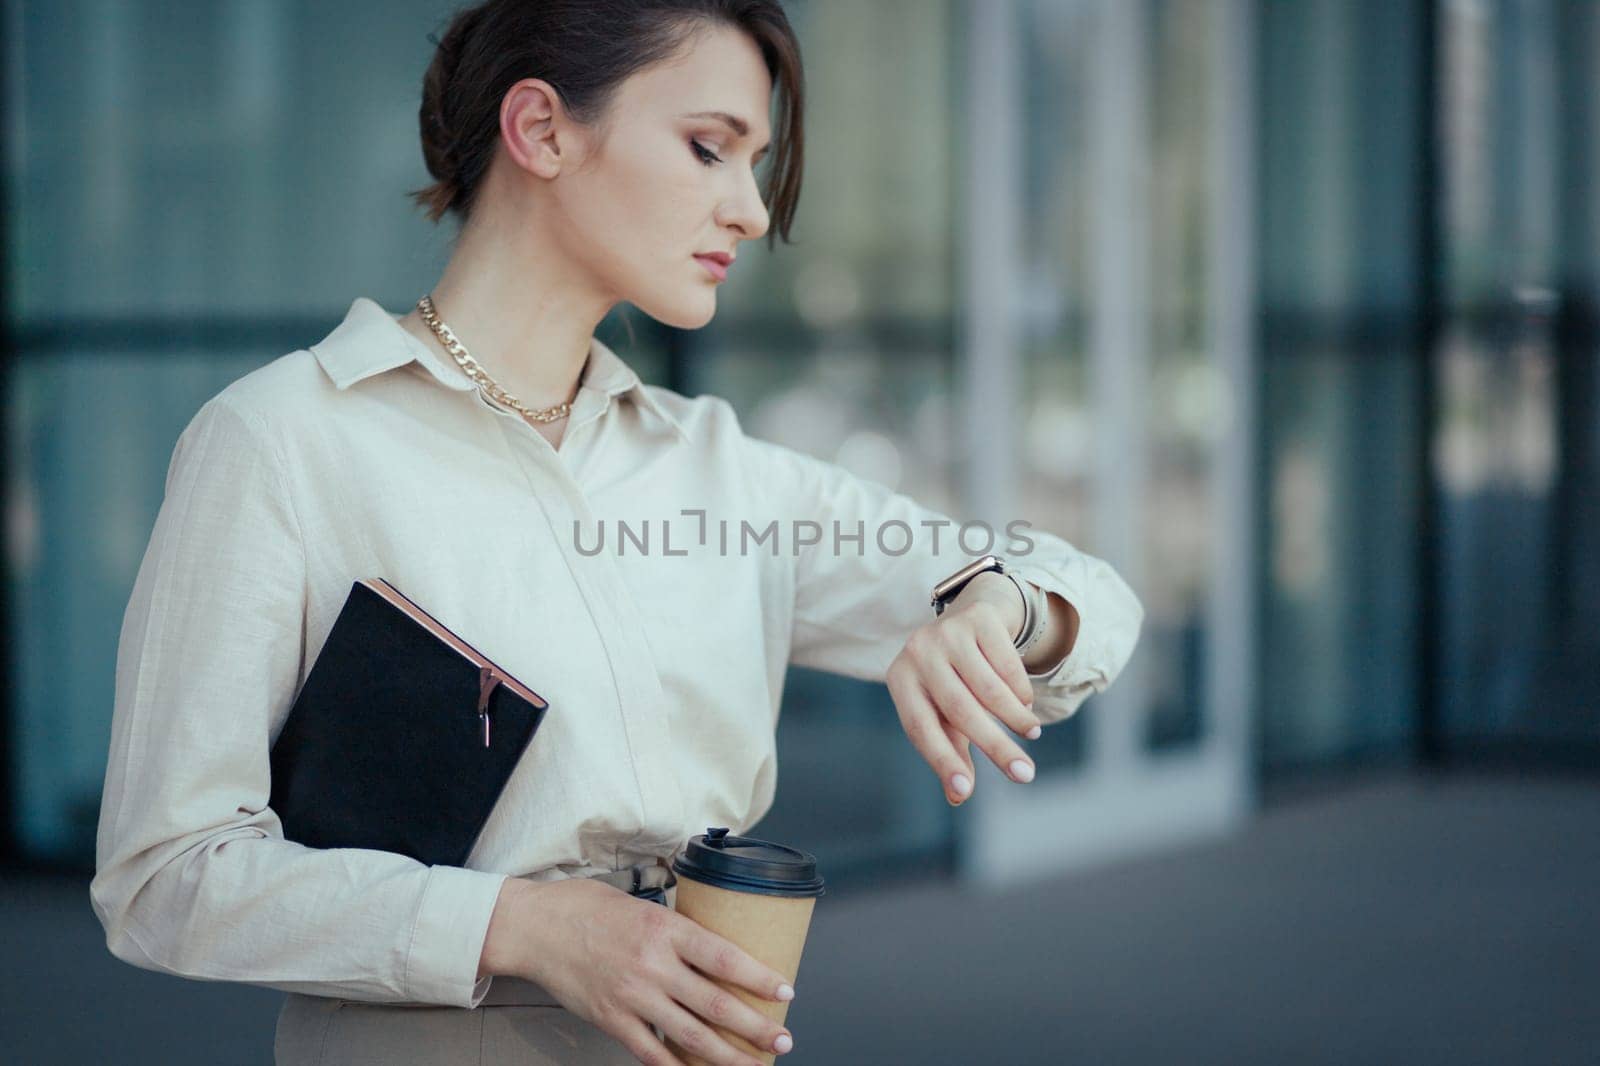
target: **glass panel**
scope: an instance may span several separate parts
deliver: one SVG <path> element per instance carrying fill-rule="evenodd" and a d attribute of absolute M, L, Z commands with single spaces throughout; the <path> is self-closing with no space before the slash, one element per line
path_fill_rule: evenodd
<path fill-rule="evenodd" d="M 123 616 L 162 498 L 168 462 L 180 431 L 205 400 L 267 359 L 262 352 L 169 351 L 155 354 L 114 351 L 89 353 L 63 352 L 19 363 L 12 381 L 7 430 L 12 467 L 7 473 L 13 651 L 17 682 L 13 696 L 17 831 L 23 849 L 37 858 L 92 859 L 113 702 L 114 665 Z"/>
<path fill-rule="evenodd" d="M 1145 9 L 1145 105 L 1149 288 L 1143 300 L 1150 316 L 1145 497 L 1140 504 L 1146 531 L 1140 594 L 1147 612 L 1139 653 L 1148 698 L 1143 741 L 1152 750 L 1193 745 L 1202 734 L 1205 663 L 1205 618 L 1215 529 L 1211 484 L 1218 431 L 1227 417 L 1221 385 L 1207 344 L 1206 233 L 1210 187 L 1210 21 L 1217 13 L 1207 5 L 1150 1 Z M 1092 243 L 1093 184 L 1090 109 L 1096 94 L 1111 90 L 1092 83 L 1102 36 L 1102 5 L 1033 0 L 1022 5 L 1026 98 L 1024 244 L 1029 284 L 1022 297 L 1026 343 L 1023 514 L 1095 552 L 1092 475 L 1099 414 L 1093 409 L 1087 343 L 1088 303 L 1097 264 Z M 1036 747 L 1040 765 L 1073 765 L 1083 758 L 1082 728 L 1048 730 Z"/>
<path fill-rule="evenodd" d="M 170 312 L 341 313 L 358 292 L 410 305 L 442 267 L 448 232 L 433 229 L 404 193 L 427 182 L 417 135 L 417 100 L 433 47 L 426 37 L 449 13 L 438 0 L 305 4 L 229 0 L 203 4 L 134 3 L 127 0 L 29 0 L 20 4 L 18 40 L 8 42 L 21 75 L 10 80 L 12 123 L 12 307 L 24 322 L 61 316 Z"/>
<path fill-rule="evenodd" d="M 1262 312 L 1262 475 L 1259 481 L 1263 593 L 1260 615 L 1260 758 L 1269 771 L 1363 756 L 1408 755 L 1414 732 L 1417 590 L 1418 448 L 1415 339 L 1420 111 L 1426 96 L 1418 81 L 1422 13 L 1413 5 L 1318 3 L 1260 5 L 1261 213 L 1259 286 Z"/>
<path fill-rule="evenodd" d="M 1434 458 L 1444 509 L 1443 654 L 1440 683 L 1446 731 L 1460 740 L 1482 740 L 1498 734 L 1537 731 L 1546 711 L 1533 696 L 1548 696 L 1541 681 L 1554 680 L 1543 654 L 1548 642 L 1550 508 L 1555 456 L 1552 411 L 1552 353 L 1547 330 L 1532 324 L 1511 344 L 1461 327 L 1449 332 L 1441 351 L 1440 435 Z"/>
<path fill-rule="evenodd" d="M 1446 0 L 1441 11 L 1441 58 L 1443 67 L 1440 94 L 1446 256 L 1442 267 L 1445 301 L 1458 308 L 1505 305 L 1520 287 L 1551 284 L 1554 279 L 1558 173 L 1555 6 L 1548 0 Z"/>
<path fill-rule="evenodd" d="M 1148 700 L 1144 742 L 1154 750 L 1195 744 L 1203 731 L 1206 661 L 1206 616 L 1219 515 L 1215 513 L 1212 486 L 1216 444 L 1228 418 L 1225 385 L 1207 348 L 1209 179 L 1214 123 L 1210 109 L 1212 21 L 1217 8 L 1175 0 L 1151 2 L 1146 23 L 1149 77 L 1149 224 L 1150 388 L 1146 416 L 1149 468 L 1143 512 L 1146 535 L 1143 597 L 1147 608 L 1148 634 L 1142 639 Z"/>
<path fill-rule="evenodd" d="M 767 315 L 822 331 L 865 322 L 944 320 L 953 305 L 952 213 L 964 96 L 953 72 L 963 63 L 950 0 L 809 0 L 784 6 L 801 39 L 807 64 L 806 174 L 793 236 L 796 243 L 768 253 L 764 239 L 739 249 L 739 266 L 720 289 L 719 332 L 735 320 Z"/>
<path fill-rule="evenodd" d="M 1555 371 L 1559 405 L 1553 439 L 1556 455 L 1550 507 L 1550 547 L 1543 579 L 1550 589 L 1549 612 L 1541 624 L 1548 637 L 1542 650 L 1538 681 L 1528 696 L 1525 733 L 1538 737 L 1595 742 L 1600 740 L 1600 635 L 1600 350 L 1593 298 L 1581 299 L 1584 317 L 1573 314 L 1575 328 L 1566 333 Z"/>
<path fill-rule="evenodd" d="M 1018 445 L 1018 514 L 1090 552 L 1095 551 L 1093 530 L 1095 429 L 1087 351 L 1092 234 L 1089 133 L 1092 60 L 1098 23 L 1090 4 L 1027 0 L 1020 5 L 1018 42 L 1022 52 L 1024 204 L 1022 241 L 1025 287 L 1018 297 L 1024 388 L 1020 401 L 1021 433 Z M 1042 773 L 1081 766 L 1086 758 L 1086 730 L 1082 714 L 1050 727 L 1028 749 Z M 1141 637 L 1140 656 L 1149 656 L 1148 630 Z"/>
<path fill-rule="evenodd" d="M 1261 754 L 1267 769 L 1278 769 L 1407 751 L 1413 734 L 1415 627 L 1415 375 L 1407 348 L 1359 347 L 1282 328 L 1264 348 L 1263 421 L 1269 460 L 1264 527 L 1266 597 L 1260 636 L 1263 656 Z"/>
<path fill-rule="evenodd" d="M 1597 21 L 1593 4 L 1450 0 L 1442 6 L 1445 232 L 1444 293 L 1450 322 L 1437 356 L 1439 429 L 1432 456 L 1442 502 L 1443 595 L 1440 693 L 1446 737 L 1456 747 L 1600 740 L 1600 685 L 1593 665 L 1600 648 L 1595 574 L 1600 571 L 1595 500 L 1600 498 L 1600 434 L 1596 433 L 1595 195 L 1592 126 Z"/>

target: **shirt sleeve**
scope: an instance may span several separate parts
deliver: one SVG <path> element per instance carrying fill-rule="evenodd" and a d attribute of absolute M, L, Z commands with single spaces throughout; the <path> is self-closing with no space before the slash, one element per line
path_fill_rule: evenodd
<path fill-rule="evenodd" d="M 220 395 L 207 401 L 180 435 L 169 466 L 163 500 L 134 584 L 119 638 L 111 742 L 100 811 L 91 901 L 113 955 L 138 967 L 195 979 L 237 981 L 288 991 L 358 1000 L 478 1006 L 491 981 L 475 977 L 488 923 L 505 874 L 423 864 L 398 853 L 366 849 L 313 849 L 284 839 L 270 796 L 269 750 L 297 693 L 303 654 L 306 574 L 303 546 L 280 452 L 262 419 Z"/>
<path fill-rule="evenodd" d="M 1029 677 L 1035 698 L 1033 711 L 1045 725 L 1071 717 L 1092 693 L 1105 690 L 1120 674 L 1136 646 L 1144 615 L 1140 600 L 1108 562 L 1081 551 L 1059 536 L 1025 526 L 995 530 L 992 549 L 982 527 L 974 525 L 961 542 L 961 523 L 904 495 L 838 466 L 778 444 L 746 436 L 742 440 L 750 476 L 779 523 L 779 551 L 793 569 L 794 612 L 790 662 L 864 680 L 884 680 L 888 667 L 913 632 L 934 617 L 930 603 L 932 586 L 976 557 L 993 550 L 1021 577 L 1068 600 L 1080 614 L 1080 630 L 1071 652 L 1056 665 Z"/>

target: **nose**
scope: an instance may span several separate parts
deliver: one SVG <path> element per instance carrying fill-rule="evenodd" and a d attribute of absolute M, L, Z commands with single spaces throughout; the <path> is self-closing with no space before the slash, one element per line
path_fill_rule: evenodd
<path fill-rule="evenodd" d="M 725 226 L 735 226 L 746 240 L 758 239 L 766 233 L 770 222 L 770 216 L 763 201 L 760 188 L 753 169 L 745 170 L 736 190 L 722 205 L 719 222 Z"/>

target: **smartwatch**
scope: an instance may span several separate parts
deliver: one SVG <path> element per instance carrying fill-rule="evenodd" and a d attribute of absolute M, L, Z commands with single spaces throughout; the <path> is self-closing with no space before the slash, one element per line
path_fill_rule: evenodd
<path fill-rule="evenodd" d="M 1004 574 L 1006 570 L 1004 562 L 999 556 L 989 554 L 975 560 L 936 584 L 932 592 L 932 605 L 936 616 L 941 615 L 946 606 L 956 597 L 965 586 L 979 574 L 991 571 Z"/>
<path fill-rule="evenodd" d="M 1005 575 L 1016 587 L 1024 602 L 1024 620 L 1018 634 L 1012 641 L 1019 654 L 1026 654 L 1044 634 L 1047 621 L 1047 605 L 1042 592 L 1034 589 L 1007 569 L 1003 559 L 991 554 L 979 558 L 938 583 L 933 589 L 931 602 L 936 616 L 941 614 L 945 608 L 971 580 L 982 573 L 991 571 Z"/>

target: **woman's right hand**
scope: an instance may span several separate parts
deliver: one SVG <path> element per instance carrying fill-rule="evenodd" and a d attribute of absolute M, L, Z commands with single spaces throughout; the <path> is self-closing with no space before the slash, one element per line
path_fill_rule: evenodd
<path fill-rule="evenodd" d="M 511 954 L 514 972 L 543 986 L 567 1008 L 617 1039 L 645 1066 L 683 1066 L 650 1028 L 653 1024 L 678 1045 L 715 1066 L 758 1066 L 760 1061 L 735 1048 L 706 1023 L 710 1021 L 758 1046 L 784 1053 L 793 1048 L 791 1033 L 709 978 L 713 977 L 751 991 L 757 997 L 780 1003 L 779 988 L 789 988 L 783 975 L 754 959 L 735 944 L 661 904 L 638 898 L 606 882 L 576 878 L 549 882 L 524 882 L 535 889 L 524 893 L 514 935 L 521 948 Z"/>

